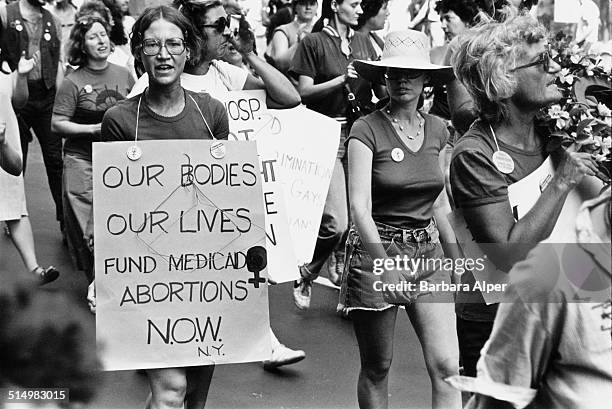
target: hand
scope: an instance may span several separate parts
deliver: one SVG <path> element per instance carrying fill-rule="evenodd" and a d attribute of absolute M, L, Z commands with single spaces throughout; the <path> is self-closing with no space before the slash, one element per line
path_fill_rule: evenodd
<path fill-rule="evenodd" d="M 96 312 L 96 297 L 95 280 L 89 285 L 88 290 L 87 297 L 88 305 L 90 310 L 94 315 Z"/>
<path fill-rule="evenodd" d="M 101 133 L 101 123 L 97 124 L 93 124 L 89 126 L 91 126 L 91 131 L 92 135 L 97 136 L 99 136 Z"/>
<path fill-rule="evenodd" d="M 347 67 L 347 74 L 346 74 L 348 78 L 352 78 L 354 79 L 358 78 L 358 74 L 354 67 L 352 61 Z"/>
<path fill-rule="evenodd" d="M 245 55 L 253 52 L 255 43 L 255 36 L 244 16 L 242 16 L 240 20 L 239 28 L 237 33 L 230 33 L 228 40 L 240 54 Z"/>
<path fill-rule="evenodd" d="M 554 178 L 555 178 L 556 184 L 564 189 L 570 190 L 580 183 L 586 175 L 592 176 L 605 177 L 598 169 L 596 162 L 592 154 L 581 152 L 572 152 L 560 151 L 562 152 L 557 152 L 555 156 L 560 155 Z"/>
<path fill-rule="evenodd" d="M 26 58 L 26 53 L 24 50 L 18 63 L 17 71 L 19 75 L 25 75 L 29 73 L 34 67 L 38 65 L 40 58 L 40 51 L 36 51 L 30 60 Z"/>

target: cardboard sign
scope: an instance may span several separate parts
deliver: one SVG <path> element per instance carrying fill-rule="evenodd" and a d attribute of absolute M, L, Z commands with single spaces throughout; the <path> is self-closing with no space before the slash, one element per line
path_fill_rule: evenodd
<path fill-rule="evenodd" d="M 264 90 L 230 91 L 218 96 L 225 106 L 228 116 L 230 128 L 229 140 L 255 140 L 258 147 L 259 159 L 263 190 L 263 201 L 265 210 L 266 246 L 268 252 L 268 274 L 273 281 L 281 283 L 295 280 L 299 278 L 298 265 L 290 232 L 282 184 L 278 178 L 278 171 L 275 158 L 263 155 L 261 153 L 264 136 L 279 131 L 275 118 L 268 110 L 266 104 L 266 93 Z"/>
<path fill-rule="evenodd" d="M 227 93 L 227 97 L 219 96 L 226 107 L 230 123 L 230 138 L 256 141 L 260 158 L 266 207 L 266 230 L 268 234 L 269 270 L 271 278 L 280 283 L 298 278 L 297 265 L 309 262 L 312 258 L 340 138 L 340 126 L 337 121 L 301 106 L 292 109 L 278 110 L 267 110 L 264 90 L 253 91 L 232 91 Z"/>
<path fill-rule="evenodd" d="M 189 140 L 139 141 L 142 157 L 136 161 L 129 160 L 125 153 L 134 142 L 95 143 L 93 147 L 93 166 L 96 288 L 97 296 L 97 338 L 105 370 L 176 367 L 257 361 L 269 358 L 271 352 L 266 278 L 264 210 L 256 147 L 254 142 Z"/>
<path fill-rule="evenodd" d="M 295 254 L 300 265 L 311 261 L 318 234 L 319 228 L 336 158 L 340 137 L 340 124 L 335 120 L 301 106 L 288 110 L 269 110 L 277 120 L 278 132 L 269 132 L 267 136 L 261 138 L 263 143 L 258 144 L 258 151 L 263 157 L 274 158 L 284 193 L 288 215 L 289 227 L 294 244 Z"/>

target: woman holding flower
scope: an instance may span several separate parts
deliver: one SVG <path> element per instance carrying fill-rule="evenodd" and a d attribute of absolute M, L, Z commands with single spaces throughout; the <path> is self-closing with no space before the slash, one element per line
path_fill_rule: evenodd
<path fill-rule="evenodd" d="M 469 229 L 477 242 L 501 244 L 494 250 L 488 250 L 488 256 L 501 270 L 506 270 L 537 243 L 547 238 L 552 232 L 568 194 L 586 175 L 603 177 L 590 153 L 563 152 L 560 148 L 552 154 L 556 162 L 556 172 L 532 208 L 519 220 L 515 220 L 508 196 L 508 186 L 519 181 L 541 166 L 548 156 L 546 149 L 547 135 L 537 131 L 534 120 L 540 109 L 558 101 L 562 96 L 555 83 L 560 66 L 551 59 L 544 27 L 528 16 L 517 16 L 502 22 L 493 22 L 475 28 L 468 33 L 453 59 L 455 72 L 474 100 L 480 118 L 456 144 L 451 162 L 450 179 L 455 205 L 462 210 Z M 457 327 L 461 353 L 466 375 L 475 376 L 477 362 L 480 350 L 489 337 L 497 305 L 485 305 L 480 293 L 459 293 L 457 300 Z M 503 246 L 512 243 L 521 243 L 520 249 Z M 466 274 L 461 278 L 466 282 L 474 277 Z"/>

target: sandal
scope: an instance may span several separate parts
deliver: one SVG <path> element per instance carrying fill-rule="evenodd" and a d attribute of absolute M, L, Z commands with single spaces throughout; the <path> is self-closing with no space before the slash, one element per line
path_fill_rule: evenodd
<path fill-rule="evenodd" d="M 52 266 L 50 266 L 45 269 L 41 267 L 37 267 L 31 272 L 38 276 L 39 285 L 44 285 L 52 282 L 56 280 L 59 276 L 59 271 Z"/>

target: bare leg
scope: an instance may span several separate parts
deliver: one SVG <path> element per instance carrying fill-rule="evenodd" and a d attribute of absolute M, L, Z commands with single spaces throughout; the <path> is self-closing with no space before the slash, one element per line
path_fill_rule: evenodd
<path fill-rule="evenodd" d="M 28 272 L 30 272 L 38 266 L 35 250 L 33 235 L 29 217 L 24 216 L 20 219 L 6 221 L 8 227 L 10 231 L 12 241 L 20 254 L 23 262 Z"/>
<path fill-rule="evenodd" d="M 165 368 L 163 369 L 150 369 L 146 371 L 148 377 L 152 395 L 149 406 L 150 409 L 184 409 L 184 404 L 187 387 L 186 368 Z"/>
<path fill-rule="evenodd" d="M 422 347 L 426 365 L 432 384 L 432 408 L 462 408 L 461 393 L 443 381 L 446 377 L 457 374 L 459 357 L 455 320 L 454 305 L 451 298 L 445 303 L 436 303 L 420 302 L 406 307 L 407 313 L 420 341 Z"/>
<path fill-rule="evenodd" d="M 383 311 L 356 310 L 349 313 L 353 324 L 360 352 L 361 367 L 358 382 L 358 402 L 361 409 L 371 408 L 382 409 L 388 407 L 388 376 L 393 354 L 393 342 L 395 323 L 398 309 L 394 307 Z"/>

